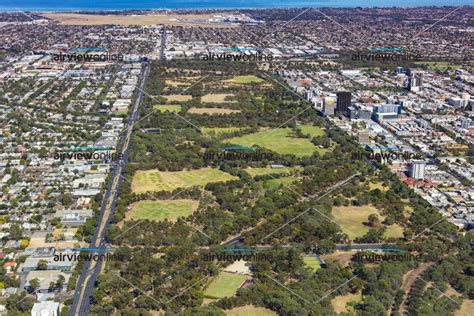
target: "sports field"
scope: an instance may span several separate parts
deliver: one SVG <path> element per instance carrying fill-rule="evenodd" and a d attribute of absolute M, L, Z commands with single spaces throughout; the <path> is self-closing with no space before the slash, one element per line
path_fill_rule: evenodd
<path fill-rule="evenodd" d="M 153 109 L 162 112 L 167 112 L 165 111 L 174 112 L 180 112 L 181 110 L 181 105 L 171 105 L 173 104 L 167 105 L 159 105 L 159 104 L 153 106 Z"/>
<path fill-rule="evenodd" d="M 369 215 L 374 214 L 378 215 L 380 222 L 384 221 L 384 216 L 381 216 L 376 208 L 372 206 L 365 205 L 363 206 L 341 206 L 332 208 L 332 214 L 336 223 L 340 225 L 343 232 L 347 234 L 351 240 L 357 237 L 361 237 L 369 231 L 370 227 L 363 224 L 363 223 L 368 221 Z M 385 237 L 392 237 L 399 238 L 403 237 L 403 228 L 396 224 L 394 224 L 386 227 Z"/>
<path fill-rule="evenodd" d="M 204 292 L 205 297 L 214 298 L 232 297 L 241 286 L 247 278 L 247 276 L 239 274 L 225 272 L 221 272 L 207 287 Z"/>
<path fill-rule="evenodd" d="M 242 146 L 250 146 L 256 145 L 267 148 L 279 154 L 292 154 L 298 157 L 307 156 L 311 155 L 318 148 L 311 143 L 309 139 L 305 138 L 299 138 L 289 137 L 293 131 L 288 128 L 281 128 L 279 129 L 274 129 L 261 131 L 226 140 L 230 143 Z"/>
<path fill-rule="evenodd" d="M 189 107 L 188 113 L 199 114 L 210 114 L 208 115 L 219 114 L 223 115 L 230 114 L 238 113 L 242 112 L 239 110 L 220 108 L 201 108 L 191 107 L 190 109 Z"/>
<path fill-rule="evenodd" d="M 167 100 L 167 101 L 171 102 L 175 101 L 180 102 L 188 101 L 192 99 L 192 96 L 190 95 L 164 95 L 163 98 L 164 96 Z"/>
<path fill-rule="evenodd" d="M 239 84 L 244 84 L 261 83 L 265 81 L 263 79 L 253 75 L 248 75 L 246 76 L 236 76 L 231 79 L 225 80 L 225 82 L 227 82 Z"/>
<path fill-rule="evenodd" d="M 304 256 L 303 261 L 306 266 L 314 271 L 315 271 L 321 268 L 320 264 L 316 257 L 315 256 L 311 256 L 309 257 L 305 257 Z"/>
<path fill-rule="evenodd" d="M 303 168 L 299 167 L 287 167 L 279 168 L 263 167 L 261 168 L 250 168 L 242 169 L 246 172 L 253 177 L 260 175 L 272 174 L 276 174 L 289 173 L 296 170 L 300 170 Z"/>
<path fill-rule="evenodd" d="M 244 305 L 246 306 L 237 307 L 230 310 L 226 310 L 224 311 L 226 315 L 227 316 L 277 316 L 278 314 L 269 309 L 262 307 L 258 307 L 251 305 Z"/>
<path fill-rule="evenodd" d="M 306 135 L 309 134 L 311 138 L 312 137 L 322 136 L 325 135 L 325 131 L 319 127 L 310 125 L 299 125 L 301 126 L 297 126 L 300 130 L 301 128 L 302 133 Z"/>
<path fill-rule="evenodd" d="M 150 191 L 171 191 L 177 188 L 184 188 L 197 185 L 199 186 L 203 186 L 211 182 L 224 182 L 238 178 L 219 170 L 211 168 L 202 168 L 197 170 L 170 172 L 165 172 L 154 169 L 152 170 L 138 170 L 134 175 L 132 183 L 132 191 L 135 193 L 144 193 Z"/>
<path fill-rule="evenodd" d="M 180 217 L 185 217 L 192 214 L 197 208 L 200 202 L 187 199 L 182 199 L 180 200 L 158 200 L 154 201 L 150 200 L 144 200 L 131 204 L 131 211 L 126 214 L 126 220 L 146 219 L 159 221 L 162 220 L 167 219 L 171 221 L 176 221 Z"/>
<path fill-rule="evenodd" d="M 230 100 L 226 100 L 226 98 L 235 96 L 233 95 L 235 94 L 228 94 L 222 93 L 224 94 L 207 94 L 201 97 L 201 102 L 206 103 L 231 103 L 236 101 Z"/>

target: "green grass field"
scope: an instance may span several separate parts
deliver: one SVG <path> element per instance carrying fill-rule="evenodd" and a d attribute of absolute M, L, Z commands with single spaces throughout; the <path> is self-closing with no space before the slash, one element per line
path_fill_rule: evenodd
<path fill-rule="evenodd" d="M 298 180 L 297 178 L 293 177 L 279 177 L 281 178 L 272 179 L 265 181 L 265 183 L 268 187 L 270 189 L 278 188 L 280 185 L 281 184 L 287 187 L 291 187 L 293 183 L 294 182 Z"/>
<path fill-rule="evenodd" d="M 242 169 L 246 172 L 251 176 L 254 177 L 259 175 L 274 174 L 282 174 L 289 173 L 296 170 L 302 170 L 302 167 L 289 167 L 279 168 L 263 167 L 261 168 L 250 168 Z"/>
<path fill-rule="evenodd" d="M 307 156 L 311 155 L 315 151 L 319 149 L 311 143 L 309 139 L 305 138 L 299 138 L 289 137 L 293 131 L 288 128 L 282 128 L 280 129 L 274 129 L 261 131 L 226 140 L 230 143 L 242 146 L 250 146 L 256 145 L 270 149 L 280 154 L 292 154 L 298 157 Z"/>
<path fill-rule="evenodd" d="M 171 191 L 177 188 L 184 188 L 197 185 L 199 186 L 203 186 L 211 182 L 224 182 L 238 178 L 217 169 L 209 168 L 202 168 L 202 169 L 172 172 L 165 172 L 157 170 L 138 170 L 134 175 L 132 183 L 132 191 L 135 193 L 144 193 L 148 191 Z"/>
<path fill-rule="evenodd" d="M 301 126 L 296 126 L 301 130 L 304 135 L 309 134 L 311 138 L 312 137 L 322 136 L 325 135 L 325 131 L 319 127 L 310 125 L 299 125 Z"/>
<path fill-rule="evenodd" d="M 305 257 L 304 256 L 303 261 L 306 266 L 314 271 L 316 271 L 321 268 L 319 262 L 315 256 L 310 256 L 312 257 Z"/>
<path fill-rule="evenodd" d="M 340 225 L 343 232 L 347 234 L 351 240 L 355 239 L 357 237 L 361 237 L 367 233 L 370 228 L 362 223 L 369 221 L 368 220 L 368 216 L 372 214 L 377 214 L 381 223 L 385 218 L 379 214 L 378 210 L 374 207 L 365 205 L 366 206 L 348 206 L 332 207 L 332 214 L 336 223 Z M 387 237 L 392 237 L 399 238 L 403 237 L 403 228 L 396 224 L 388 226 L 384 236 Z"/>
<path fill-rule="evenodd" d="M 230 297 L 234 296 L 236 292 L 247 278 L 247 276 L 245 275 L 223 272 L 221 272 L 209 285 L 204 292 L 205 297 L 213 298 L 217 298 L 217 299 L 225 297 Z"/>
<path fill-rule="evenodd" d="M 165 111 L 174 112 L 180 112 L 181 110 L 181 105 L 171 105 L 173 104 L 167 105 L 160 105 L 158 104 L 153 106 L 153 109 L 162 112 L 167 112 Z"/>
<path fill-rule="evenodd" d="M 159 221 L 162 220 L 167 219 L 171 221 L 176 221 L 180 217 L 185 217 L 193 213 L 197 209 L 199 202 L 192 200 L 183 199 L 181 200 L 158 200 L 154 201 L 150 200 L 144 200 L 131 204 L 131 211 L 127 213 L 126 220 L 131 219 L 135 220 L 140 219 L 146 219 Z"/>
<path fill-rule="evenodd" d="M 452 69 L 456 69 L 460 68 L 460 65 L 454 63 L 442 61 L 421 61 L 417 62 L 414 62 L 415 64 L 422 65 L 424 64 L 427 65 L 428 69 L 434 71 L 444 71 L 450 67 Z"/>
<path fill-rule="evenodd" d="M 263 79 L 253 75 L 249 75 L 245 76 L 236 76 L 231 79 L 225 81 L 227 82 L 241 84 L 249 84 L 256 83 L 258 84 L 264 82 L 264 80 Z"/>

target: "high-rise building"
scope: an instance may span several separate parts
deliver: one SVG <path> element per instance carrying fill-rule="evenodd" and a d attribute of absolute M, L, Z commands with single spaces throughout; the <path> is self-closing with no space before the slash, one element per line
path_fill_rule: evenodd
<path fill-rule="evenodd" d="M 425 165 L 426 164 L 425 161 L 419 160 L 415 160 L 411 163 L 409 173 L 410 171 L 410 177 L 416 179 L 420 180 L 424 179 Z"/>
<path fill-rule="evenodd" d="M 421 89 L 423 81 L 423 72 L 419 71 L 411 71 L 410 69 L 409 73 L 408 84 L 408 88 L 410 91 L 417 92 Z"/>
<path fill-rule="evenodd" d="M 369 134 L 368 130 L 364 129 L 366 130 L 359 131 L 358 134 L 358 140 L 360 144 L 369 144 Z"/>
<path fill-rule="evenodd" d="M 323 110 L 324 114 L 328 116 L 334 116 L 335 112 L 335 104 L 333 103 L 324 103 Z"/>
<path fill-rule="evenodd" d="M 337 100 L 336 111 L 336 115 L 347 115 L 348 109 L 351 105 L 351 92 L 341 91 L 342 92 L 337 92 Z"/>

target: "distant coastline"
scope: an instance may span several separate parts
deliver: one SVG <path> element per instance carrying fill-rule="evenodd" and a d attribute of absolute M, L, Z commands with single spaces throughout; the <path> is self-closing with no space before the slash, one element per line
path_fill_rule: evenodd
<path fill-rule="evenodd" d="M 20 11 L 39 12 L 72 12 L 117 11 L 140 10 L 213 10 L 254 9 L 277 9 L 306 8 L 310 7 L 321 8 L 352 8 L 361 7 L 365 8 L 378 7 L 382 8 L 395 7 L 424 7 L 435 6 L 439 7 L 458 6 L 464 5 L 468 6 L 473 4 L 471 0 L 419 0 L 415 1 L 409 0 L 388 0 L 381 2 L 378 0 L 277 0 L 273 1 L 261 0 L 252 0 L 248 1 L 244 0 L 228 2 L 213 0 L 143 0 L 140 1 L 129 0 L 117 2 L 113 0 L 105 0 L 101 1 L 91 0 L 69 1 L 45 0 L 2 0 L 0 7 L 0 12 L 16 12 Z"/>

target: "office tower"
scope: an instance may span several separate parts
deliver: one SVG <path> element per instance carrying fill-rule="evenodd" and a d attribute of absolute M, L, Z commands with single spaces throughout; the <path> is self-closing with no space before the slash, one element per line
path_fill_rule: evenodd
<path fill-rule="evenodd" d="M 337 115 L 347 115 L 348 108 L 351 106 L 351 92 L 348 92 L 342 91 L 337 93 L 336 116 Z"/>
<path fill-rule="evenodd" d="M 335 107 L 334 103 L 326 103 L 325 101 L 323 108 L 323 113 L 328 116 L 334 116 L 335 112 Z"/>
<path fill-rule="evenodd" d="M 408 85 L 408 89 L 413 92 L 417 92 L 421 90 L 423 79 L 423 72 L 417 71 L 410 71 L 409 74 Z"/>
<path fill-rule="evenodd" d="M 358 140 L 360 144 L 369 144 L 369 134 L 368 130 L 363 130 L 358 133 Z"/>
<path fill-rule="evenodd" d="M 410 166 L 410 177 L 416 179 L 420 180 L 424 179 L 425 166 L 425 162 L 420 160 L 416 160 L 412 162 Z"/>

